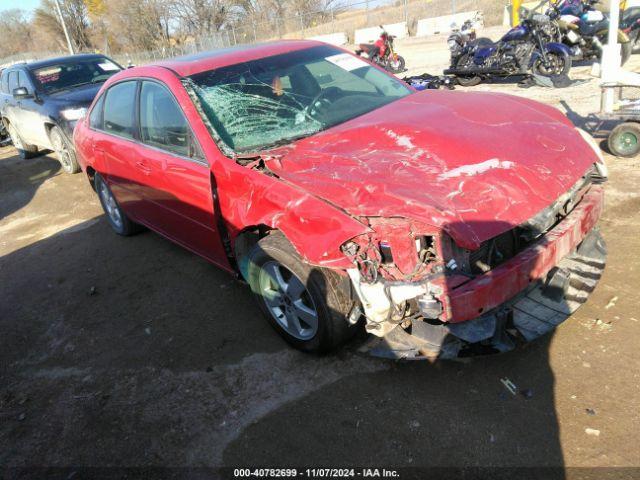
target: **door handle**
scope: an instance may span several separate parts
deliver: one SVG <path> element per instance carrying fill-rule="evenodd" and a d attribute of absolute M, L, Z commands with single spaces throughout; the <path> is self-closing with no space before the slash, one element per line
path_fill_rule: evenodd
<path fill-rule="evenodd" d="M 149 168 L 147 164 L 141 161 L 137 161 L 139 162 L 136 162 L 136 166 L 141 170 L 147 175 L 148 175 L 151 173 L 151 169 Z"/>

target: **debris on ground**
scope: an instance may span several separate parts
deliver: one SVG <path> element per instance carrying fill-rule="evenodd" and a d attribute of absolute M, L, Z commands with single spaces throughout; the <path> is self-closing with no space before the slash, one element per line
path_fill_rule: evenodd
<path fill-rule="evenodd" d="M 501 381 L 501 382 L 505 387 L 512 395 L 516 395 L 517 391 L 517 388 L 515 384 L 510 380 L 506 377 L 499 380 Z"/>
<path fill-rule="evenodd" d="M 146 335 L 151 335 L 151 329 L 148 327 L 147 326 L 144 330 Z"/>
<path fill-rule="evenodd" d="M 414 88 L 419 91 L 424 90 L 446 88 L 452 90 L 454 89 L 455 81 L 453 77 L 443 76 L 435 76 L 427 73 L 424 73 L 420 75 L 408 76 L 401 79 Z"/>
<path fill-rule="evenodd" d="M 613 296 L 615 297 L 612 297 L 604 308 L 607 310 L 613 307 L 616 303 L 618 299 L 618 296 Z"/>
<path fill-rule="evenodd" d="M 587 435 L 594 436 L 599 436 L 600 434 L 600 430 L 589 428 L 585 428 L 585 432 Z"/>
<path fill-rule="evenodd" d="M 97 290 L 95 286 L 92 286 L 89 291 L 89 295 L 92 296 L 96 294 L 97 294 Z"/>
<path fill-rule="evenodd" d="M 595 410 L 590 408 L 586 408 L 585 411 L 588 415 L 592 416 L 596 415 L 596 411 Z"/>
<path fill-rule="evenodd" d="M 22 421 L 26 418 L 26 414 L 25 413 L 21 413 L 18 417 L 19 422 L 20 421 Z"/>

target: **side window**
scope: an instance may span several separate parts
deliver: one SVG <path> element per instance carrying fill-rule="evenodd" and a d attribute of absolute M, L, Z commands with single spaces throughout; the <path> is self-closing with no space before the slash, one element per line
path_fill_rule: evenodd
<path fill-rule="evenodd" d="M 8 81 L 8 71 L 4 70 L 1 75 L 0 80 L 0 90 L 1 92 L 7 94 L 11 92 L 9 92 Z"/>
<path fill-rule="evenodd" d="M 140 123 L 141 139 L 144 143 L 184 156 L 190 156 L 190 129 L 182 111 L 168 89 L 154 82 L 144 81 L 142 85 L 140 96 Z"/>
<path fill-rule="evenodd" d="M 23 70 L 18 70 L 18 86 L 21 87 L 25 87 L 28 91 L 29 93 L 33 93 L 34 89 L 32 85 L 30 80 L 28 78 L 26 72 L 22 71 Z"/>
<path fill-rule="evenodd" d="M 104 131 L 126 138 L 134 138 L 134 111 L 135 97 L 137 85 L 137 81 L 128 81 L 113 86 L 107 91 L 104 106 Z"/>
<path fill-rule="evenodd" d="M 103 109 L 105 94 L 102 94 L 98 100 L 95 104 L 89 116 L 89 123 L 91 128 L 102 130 L 103 128 Z"/>
<path fill-rule="evenodd" d="M 9 93 L 12 93 L 15 88 L 18 88 L 18 72 L 16 71 L 10 71 L 8 77 L 9 75 L 8 81 L 9 89 Z"/>

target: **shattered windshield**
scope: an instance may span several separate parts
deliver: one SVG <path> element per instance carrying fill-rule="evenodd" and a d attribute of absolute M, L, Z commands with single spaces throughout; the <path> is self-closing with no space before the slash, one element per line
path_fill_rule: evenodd
<path fill-rule="evenodd" d="M 224 67 L 191 76 L 192 84 L 205 115 L 225 144 L 236 152 L 263 149 L 308 136 L 373 110 L 411 93 L 410 89 L 400 81 L 380 71 L 361 59 L 330 46 L 320 46 Z"/>

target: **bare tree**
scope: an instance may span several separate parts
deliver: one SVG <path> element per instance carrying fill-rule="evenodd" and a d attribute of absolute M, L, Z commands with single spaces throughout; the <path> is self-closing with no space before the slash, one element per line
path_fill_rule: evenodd
<path fill-rule="evenodd" d="M 170 41 L 170 24 L 171 20 L 168 0 L 110 0 L 106 5 L 105 21 L 110 35 L 110 42 L 127 50 L 149 50 L 168 45 Z"/>
<path fill-rule="evenodd" d="M 40 48 L 55 46 L 61 48 L 65 48 L 65 41 L 62 26 L 53 0 L 42 0 L 40 6 L 35 10 L 33 20 L 34 34 L 37 38 L 37 43 Z M 69 31 L 69 34 L 76 51 L 88 50 L 92 47 L 89 36 L 90 25 L 87 7 L 83 0 L 60 0 L 60 5 L 63 17 Z"/>
<path fill-rule="evenodd" d="M 0 19 L 0 58 L 19 53 L 28 50 L 32 48 L 32 40 L 30 23 L 24 11 L 19 9 L 13 9 L 2 12 Z"/>
<path fill-rule="evenodd" d="M 231 4 L 223 0 L 172 0 L 171 9 L 175 17 L 179 21 L 179 26 L 184 33 L 191 36 L 210 35 L 219 31 L 224 24 L 229 20 L 232 11 Z"/>

